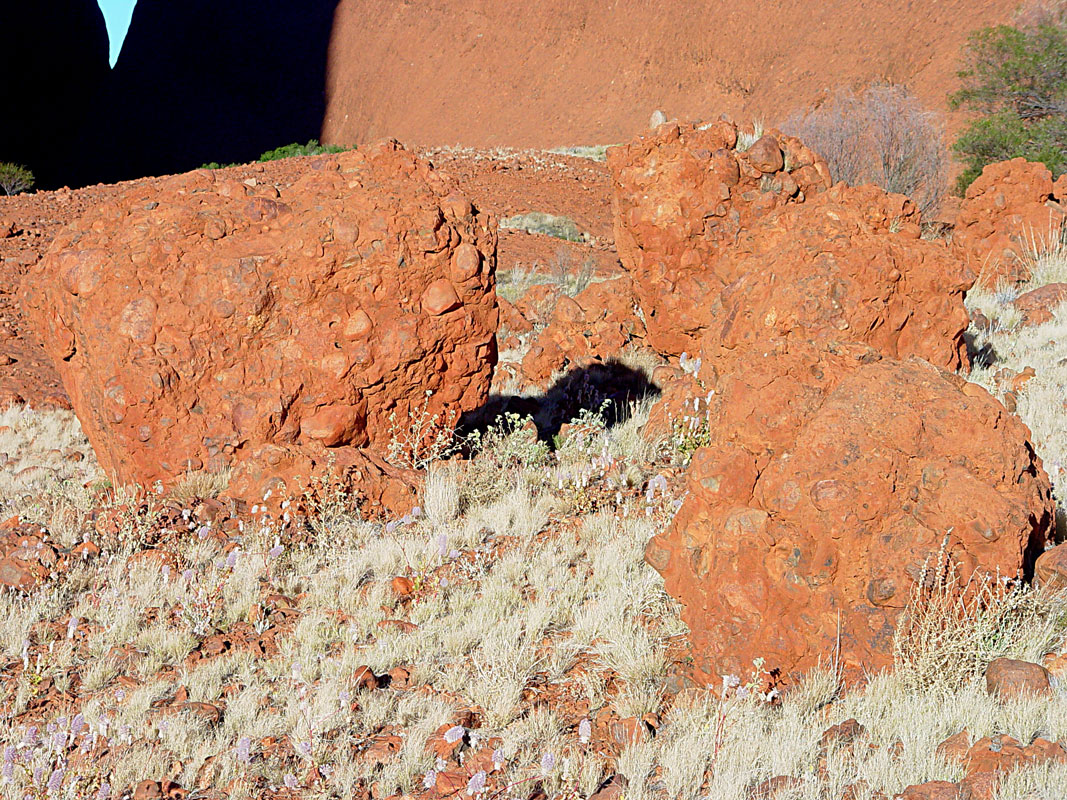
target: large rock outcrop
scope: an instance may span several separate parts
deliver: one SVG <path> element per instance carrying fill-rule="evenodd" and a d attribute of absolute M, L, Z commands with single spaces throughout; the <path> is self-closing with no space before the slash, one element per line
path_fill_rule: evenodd
<path fill-rule="evenodd" d="M 719 121 L 706 126 L 665 124 L 649 135 L 608 151 L 608 162 L 612 173 L 615 239 L 620 259 L 630 275 L 647 330 L 649 344 L 659 352 L 672 356 L 695 352 L 702 331 L 711 324 L 709 301 L 737 277 L 733 261 L 723 257 L 736 243 L 741 233 L 780 207 L 801 202 L 830 187 L 830 176 L 825 162 L 795 138 L 769 133 L 739 150 L 738 137 L 743 134 L 734 123 Z"/>
<path fill-rule="evenodd" d="M 384 3 L 374 0 L 340 0 L 330 43 L 324 139 L 354 143 L 383 135 L 428 145 L 457 142 L 471 146 L 547 147 L 625 141 L 643 131 L 654 108 L 680 118 L 695 118 L 711 109 L 776 124 L 795 111 L 817 102 L 829 88 L 887 82 L 910 86 L 927 108 L 947 112 L 946 95 L 955 86 L 959 54 L 972 30 L 1010 21 L 1018 0 L 919 0 L 909 5 L 889 0 L 867 0 L 862 7 L 862 24 L 847 24 L 859 11 L 854 0 L 784 0 L 774 3 L 742 0 L 720 5 L 678 0 L 611 0 L 545 0 L 535 3 L 506 0 L 431 0 Z M 950 115 L 950 130 L 962 114 Z"/>
<path fill-rule="evenodd" d="M 296 492 L 312 473 L 330 466 L 362 480 L 357 486 L 371 500 L 388 500 L 386 487 L 372 488 L 369 476 L 390 472 L 384 460 L 394 428 L 422 409 L 445 420 L 484 403 L 496 357 L 495 224 L 457 193 L 449 180 L 392 142 L 324 159 L 281 196 L 270 186 L 251 187 L 199 171 L 137 186 L 115 202 L 94 209 L 63 233 L 24 283 L 24 305 L 58 367 L 76 411 L 106 473 L 122 482 L 170 481 L 190 469 L 235 469 L 234 493 L 253 501 L 271 487 Z"/>
<path fill-rule="evenodd" d="M 919 215 L 912 201 L 901 195 L 887 193 L 873 186 L 850 188 L 841 184 L 803 204 L 786 206 L 738 234 L 736 242 L 713 266 L 716 273 L 733 280 L 718 294 L 699 303 L 708 321 L 701 344 L 703 358 L 714 357 L 718 349 L 779 337 L 825 342 L 850 341 L 867 343 L 886 356 L 901 358 L 915 354 L 944 369 L 957 370 L 969 366 L 964 335 L 970 321 L 962 299 L 974 278 L 961 259 L 943 243 L 920 240 Z"/>
<path fill-rule="evenodd" d="M 975 278 L 957 246 L 920 239 L 919 214 L 911 200 L 873 187 L 828 186 L 823 165 L 797 141 L 765 137 L 740 154 L 732 147 L 733 127 L 721 122 L 706 130 L 669 126 L 610 156 L 615 182 L 617 240 L 646 323 L 648 341 L 664 355 L 694 354 L 665 388 L 648 424 L 686 448 L 697 446 L 687 473 L 685 501 L 670 528 L 650 543 L 646 559 L 665 576 L 668 591 L 683 602 L 697 668 L 707 681 L 732 673 L 745 678 L 758 657 L 785 683 L 837 651 L 850 675 L 889 664 L 894 626 L 924 569 L 943 549 L 962 573 L 1013 576 L 1027 573 L 1050 536 L 1053 509 L 1049 483 L 1022 424 L 986 392 L 953 373 L 970 367 L 963 336 L 969 322 L 962 298 Z M 735 172 L 750 179 L 743 192 L 731 182 Z M 780 168 L 785 161 L 808 165 L 788 173 Z"/>
<path fill-rule="evenodd" d="M 968 189 L 955 223 L 953 241 L 969 261 L 980 282 L 991 287 L 1002 281 L 1017 283 L 1027 280 L 1029 275 L 1025 259 L 1035 248 L 1059 241 L 1067 216 L 1067 177 L 1054 181 L 1046 165 L 1017 158 L 988 165 Z"/>
<path fill-rule="evenodd" d="M 669 356 L 777 336 L 865 342 L 893 358 L 916 354 L 950 370 L 968 365 L 963 335 L 969 323 L 962 296 L 974 279 L 958 254 L 943 243 L 921 240 L 918 209 L 910 199 L 870 186 L 851 188 L 841 184 L 831 188 L 825 163 L 796 139 L 768 134 L 739 152 L 737 128 L 729 122 L 700 127 L 668 125 L 628 146 L 608 150 L 613 176 L 614 222 L 620 258 L 630 276 L 651 347 Z"/>
<path fill-rule="evenodd" d="M 646 559 L 665 576 L 668 591 L 683 602 L 697 668 L 708 681 L 730 674 L 746 677 L 757 657 L 787 685 L 799 673 L 833 658 L 837 650 L 849 676 L 890 664 L 894 623 L 928 564 L 944 549 L 966 577 L 975 572 L 1014 577 L 1028 567 L 1049 538 L 1053 508 L 1048 481 L 1029 441 L 1027 428 L 984 390 L 917 358 L 895 361 L 862 344 L 826 344 L 778 339 L 741 345 L 701 367 L 697 415 L 708 420 L 709 445 L 696 451 L 686 477 L 687 498 L 670 528 L 650 543 Z"/>

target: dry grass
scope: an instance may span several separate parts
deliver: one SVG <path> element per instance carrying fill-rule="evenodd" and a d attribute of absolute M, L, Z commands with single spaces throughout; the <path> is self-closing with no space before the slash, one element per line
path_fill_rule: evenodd
<path fill-rule="evenodd" d="M 211 472 L 202 470 L 188 472 L 178 479 L 170 492 L 171 496 L 180 501 L 190 501 L 194 499 L 216 498 L 223 493 L 228 486 L 231 476 L 229 470 L 221 472 Z"/>
<path fill-rule="evenodd" d="M 751 126 L 751 131 L 740 129 L 738 132 L 735 148 L 738 152 L 745 152 L 764 135 L 764 126 L 762 120 L 754 120 Z"/>
<path fill-rule="evenodd" d="M 802 783 L 784 798 L 834 798 L 856 780 L 890 795 L 913 783 L 962 777 L 961 768 L 936 756 L 937 743 L 965 728 L 973 738 L 1004 732 L 1023 740 L 1067 737 L 1067 699 L 995 701 L 979 680 L 984 660 L 1005 653 L 1037 657 L 1063 630 L 1057 601 L 1020 590 L 981 607 L 953 605 L 951 590 L 921 598 L 926 614 L 901 639 L 899 669 L 844 693 L 832 672 L 818 669 L 775 706 L 744 686 L 720 698 L 698 689 L 671 699 L 666 693 L 668 671 L 686 630 L 660 578 L 643 560 L 645 544 L 670 518 L 675 498 L 668 492 L 646 501 L 647 464 L 661 447 L 641 436 L 651 403 L 636 404 L 627 422 L 610 429 L 592 422 L 556 454 L 543 449 L 517 419 L 483 438 L 478 455 L 462 470 L 447 462 L 431 465 L 417 517 L 383 527 L 323 506 L 311 541 L 277 553 L 271 524 L 248 524 L 236 550 L 226 552 L 213 537 L 183 536 L 166 545 L 181 565 L 175 571 L 131 559 L 149 522 L 131 519 L 128 534 L 105 557 L 81 565 L 30 596 L 0 595 L 0 646 L 17 679 L 5 682 L 0 745 L 16 745 L 27 735 L 15 716 L 29 710 L 42 680 L 68 686 L 80 678 L 78 707 L 91 731 L 111 741 L 106 779 L 119 790 L 180 764 L 179 782 L 186 787 L 227 786 L 231 797 L 254 797 L 265 787 L 293 784 L 304 796 L 353 797 L 372 781 L 384 792 L 417 793 L 434 760 L 425 743 L 462 708 L 476 708 L 482 720 L 476 736 L 502 739 L 500 785 L 538 775 L 547 753 L 556 763 L 543 781 L 549 797 L 588 797 L 612 771 L 630 779 L 626 798 L 745 800 L 751 787 L 772 776 L 793 775 Z M 266 656 L 238 647 L 214 658 L 186 661 L 206 634 L 268 629 L 276 623 L 263 615 L 268 594 L 295 598 L 296 617 Z M 639 737 L 615 759 L 579 738 L 579 722 L 608 708 L 620 716 L 654 714 L 661 720 L 655 737 Z M 1064 775 L 1058 767 L 1020 770 L 1003 785 L 1001 798 L 1047 797 Z M 825 728 L 855 716 L 866 728 L 866 746 L 831 749 L 820 773 L 820 738 Z M 152 707 L 187 686 L 191 700 L 224 707 L 223 720 L 213 725 L 188 712 L 163 717 Z M 34 789 L 33 766 L 47 778 L 57 761 L 44 746 L 22 748 L 29 760 L 13 772 L 12 797 Z M 400 666 L 409 670 L 413 687 L 355 691 L 350 679 L 364 663 L 380 675 Z M 102 776 L 90 761 L 63 777 L 79 796 L 94 796 Z M 389 729 L 403 732 L 400 749 L 371 761 L 361 754 Z M 590 487 L 632 482 L 634 491 L 606 491 L 599 506 L 584 506 Z M 396 575 L 412 579 L 414 596 L 400 599 L 391 586 Z M 78 619 L 77 635 L 69 640 L 49 626 Z M 949 622 L 962 649 L 935 634 Z M 386 619 L 403 619 L 415 628 L 379 627 Z M 940 680 L 919 679 L 932 665 L 943 673 Z M 271 739 L 291 742 L 290 748 L 264 748 Z M 316 787 L 305 782 L 312 769 L 322 778 Z M 61 724 L 56 710 L 40 721 Z M 139 682 L 123 687 L 123 674 Z"/>
<path fill-rule="evenodd" d="M 537 211 L 532 211 L 501 219 L 498 226 L 503 230 L 520 230 L 531 234 L 544 235 L 576 243 L 590 242 L 592 237 L 587 233 L 582 232 L 575 221 L 569 217 Z"/>
<path fill-rule="evenodd" d="M 1060 645 L 1067 627 L 1067 594 L 1035 591 L 1016 581 L 975 573 L 965 580 L 961 579 L 958 566 L 942 551 L 924 566 L 907 608 L 898 623 L 894 645 L 894 679 L 913 690 L 931 693 L 947 692 L 978 679 L 988 663 L 997 658 L 1006 657 L 1037 662 Z"/>
<path fill-rule="evenodd" d="M 573 146 L 554 148 L 547 151 L 552 154 L 559 155 L 563 155 L 578 158 L 582 158 L 598 162 L 602 162 L 606 161 L 606 152 L 608 148 L 615 145 L 594 145 L 592 146 Z"/>
<path fill-rule="evenodd" d="M 102 479 L 102 474 L 96 465 L 93 453 L 77 419 L 72 412 L 60 410 L 37 411 L 23 405 L 12 405 L 0 412 L 0 461 L 4 465 L 0 472 L 0 498 L 12 502 L 49 490 L 57 484 L 72 483 L 80 486 L 86 482 Z"/>
<path fill-rule="evenodd" d="M 1030 280 L 1018 287 L 1003 285 L 992 288 L 977 286 L 968 293 L 966 301 L 969 310 L 982 312 L 992 323 L 989 331 L 973 330 L 975 350 L 980 354 L 968 379 L 983 386 L 996 396 L 1000 391 L 995 376 L 1004 367 L 1019 373 L 1028 366 L 1035 370 L 1036 376 L 1024 384 L 1017 393 L 1017 413 L 1030 428 L 1034 444 L 1052 481 L 1056 496 L 1061 504 L 1067 499 L 1067 427 L 1063 423 L 1065 412 L 1064 399 L 1067 386 L 1067 307 L 1052 308 L 1053 320 L 1038 326 L 1022 326 L 1022 314 L 1011 304 L 1020 294 L 1052 283 L 1067 282 L 1067 247 L 1054 238 L 1049 245 L 1035 238 L 1035 251 L 1029 258 Z"/>
<path fill-rule="evenodd" d="M 600 280 L 594 276 L 595 263 L 591 257 L 586 257 L 579 265 L 569 249 L 560 249 L 549 264 L 535 264 L 533 269 L 516 268 L 498 273 L 498 294 L 513 303 L 518 302 L 532 287 L 540 285 L 556 286 L 560 294 L 570 297 L 575 297 L 591 284 Z M 552 309 L 541 309 L 542 316 L 549 316 Z"/>
<path fill-rule="evenodd" d="M 388 529 L 329 511 L 316 542 L 271 557 L 274 535 L 269 526 L 249 526 L 238 549 L 227 554 L 214 539 L 188 535 L 172 545 L 180 570 L 161 570 L 155 562 L 131 562 L 141 546 L 133 533 L 106 558 L 82 565 L 30 597 L 0 596 L 6 656 L 18 660 L 27 641 L 38 651 L 45 621 L 76 617 L 85 632 L 76 642 L 57 642 L 20 674 L 18 694 L 4 702 L 9 711 L 24 712 L 40 680 L 79 677 L 89 693 L 81 711 L 93 729 L 149 731 L 148 741 L 134 739 L 111 773 L 112 784 L 135 781 L 176 761 L 185 765 L 181 780 L 187 785 L 226 785 L 243 771 L 279 786 L 288 774 L 306 774 L 307 763 L 265 759 L 248 766 L 231 758 L 242 737 L 290 736 L 304 762 L 314 762 L 343 796 L 372 778 L 398 791 L 413 791 L 433 762 L 423 747 L 428 737 L 462 705 L 473 704 L 483 712 L 482 735 L 502 735 L 510 769 L 519 780 L 548 748 L 563 755 L 565 724 L 528 695 L 533 685 L 571 680 L 580 661 L 588 671 L 600 657 L 624 669 L 618 685 L 651 711 L 661 695 L 666 642 L 679 631 L 678 616 L 658 577 L 642 562 L 644 544 L 663 520 L 633 508 L 588 516 L 575 532 L 550 521 L 567 499 L 549 491 L 545 470 L 506 455 L 514 446 L 507 435 L 491 439 L 466 474 L 473 479 L 482 470 L 509 473 L 511 488 L 484 502 L 461 505 L 464 477 L 445 463 L 433 466 L 422 497 L 423 515 Z M 274 655 L 256 658 L 240 650 L 188 667 L 185 660 L 204 636 L 257 620 L 267 591 L 300 597 L 300 619 Z M 369 664 L 379 675 L 401 665 L 411 669 L 415 691 L 379 690 L 355 713 L 337 701 L 359 664 Z M 151 707 L 181 687 L 189 686 L 192 700 L 226 706 L 224 722 L 212 727 L 187 714 L 161 720 Z M 352 757 L 387 724 L 403 724 L 408 743 L 382 766 Z M 397 574 L 416 578 L 416 600 L 401 608 L 390 587 Z M 637 418 L 609 444 L 621 456 L 639 439 Z M 9 718 L 0 725 L 2 741 L 19 742 L 26 732 Z M 377 623 L 398 616 L 417 626 L 414 631 L 384 630 Z M 592 787 L 603 769 L 592 760 L 581 767 L 582 780 Z M 135 691 L 116 688 L 121 673 L 144 681 Z M 18 771 L 16 785 L 29 790 L 33 772 Z M 626 630 L 641 618 L 650 632 L 635 634 Z M 235 696 L 225 688 L 235 683 L 244 688 Z M 640 652 L 623 652 L 636 641 Z"/>

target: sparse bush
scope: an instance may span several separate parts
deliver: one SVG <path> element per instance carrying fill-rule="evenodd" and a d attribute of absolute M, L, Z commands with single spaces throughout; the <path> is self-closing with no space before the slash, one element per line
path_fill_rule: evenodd
<path fill-rule="evenodd" d="M 964 57 L 966 66 L 959 74 L 963 87 L 950 96 L 950 105 L 981 114 L 963 130 L 954 147 L 967 166 L 958 179 L 957 189 L 962 193 L 979 176 L 986 165 L 1016 157 L 1043 163 L 1057 176 L 1067 170 L 1067 10 L 1059 3 L 1023 17 L 1021 27 L 1001 25 L 977 31 L 970 37 Z"/>
<path fill-rule="evenodd" d="M 305 144 L 293 143 L 264 152 L 259 159 L 260 163 L 293 157 L 317 155 L 343 152 L 346 148 L 335 145 L 321 145 L 317 139 L 311 139 Z"/>
<path fill-rule="evenodd" d="M 11 163 L 0 163 L 0 187 L 6 195 L 13 195 L 28 190 L 33 187 L 35 181 L 33 173 L 25 167 Z"/>
<path fill-rule="evenodd" d="M 549 447 L 538 438 L 537 429 L 532 418 L 509 412 L 500 417 L 483 431 L 476 430 L 467 435 L 465 443 L 474 456 L 467 469 L 463 483 L 461 493 L 466 505 L 483 504 L 493 502 L 503 495 L 514 485 L 524 469 L 543 469 L 549 462 Z"/>
<path fill-rule="evenodd" d="M 1064 635 L 1064 596 L 1031 589 L 1017 581 L 975 573 L 965 580 L 960 577 L 958 566 L 944 549 L 921 572 L 910 602 L 898 623 L 894 645 L 895 675 L 900 682 L 914 691 L 957 691 L 978 677 L 992 660 L 1003 656 L 1039 661 Z"/>
<path fill-rule="evenodd" d="M 945 192 L 947 160 L 941 124 L 934 113 L 925 110 L 917 99 L 904 86 L 880 84 L 869 87 L 858 94 L 848 90 L 841 90 L 815 109 L 792 118 L 782 127 L 786 132 L 797 136 L 826 159 L 834 179 L 853 185 L 874 183 L 889 191 L 908 195 L 916 202 L 924 215 L 937 211 Z"/>
<path fill-rule="evenodd" d="M 591 256 L 584 258 L 580 266 L 576 268 L 574 256 L 569 249 L 561 248 L 557 253 L 552 265 L 552 282 L 559 286 L 563 294 L 573 298 L 586 289 L 593 282 L 595 267 L 595 262 Z"/>
<path fill-rule="evenodd" d="M 421 408 L 413 408 L 406 421 L 398 420 L 395 410 L 389 415 L 390 439 L 388 447 L 388 461 L 403 468 L 421 470 L 456 453 L 460 447 L 454 433 L 458 415 L 454 410 L 442 413 L 429 413 L 429 403 L 432 393 L 428 390 Z"/>

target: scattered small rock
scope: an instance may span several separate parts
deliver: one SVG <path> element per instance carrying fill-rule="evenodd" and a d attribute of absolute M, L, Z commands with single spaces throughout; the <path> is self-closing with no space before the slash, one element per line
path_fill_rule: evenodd
<path fill-rule="evenodd" d="M 987 692 L 1004 700 L 1024 694 L 1040 695 L 1045 696 L 1050 695 L 1052 690 L 1049 672 L 1039 664 L 1007 658 L 999 658 L 990 663 L 985 672 Z"/>
<path fill-rule="evenodd" d="M 1057 591 L 1067 588 L 1067 544 L 1060 544 L 1045 551 L 1036 559 L 1035 568 L 1035 582 L 1039 587 L 1051 591 Z"/>
<path fill-rule="evenodd" d="M 925 783 L 909 786 L 901 793 L 894 796 L 894 800 L 960 800 L 960 785 L 947 781 L 933 781 Z"/>

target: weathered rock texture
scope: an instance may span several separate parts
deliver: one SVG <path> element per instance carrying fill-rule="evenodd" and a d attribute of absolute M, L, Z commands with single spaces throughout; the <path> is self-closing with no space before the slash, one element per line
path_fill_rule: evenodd
<path fill-rule="evenodd" d="M 1054 182 L 1050 171 L 1042 164 L 1018 158 L 989 165 L 968 189 L 956 220 L 952 241 L 960 247 L 982 284 L 994 286 L 1000 281 L 1021 282 L 1029 278 L 1025 258 L 1035 247 L 1056 240 L 1067 218 L 1067 179 L 1062 177 Z"/>
<path fill-rule="evenodd" d="M 757 657 L 785 681 L 836 653 L 851 672 L 887 665 L 894 625 L 926 563 L 944 546 L 963 573 L 1014 575 L 1029 570 L 1049 536 L 1052 513 L 1049 483 L 1029 441 L 1029 431 L 991 396 L 952 373 L 970 367 L 963 336 L 969 322 L 962 298 L 975 279 L 957 248 L 920 238 L 919 215 L 912 200 L 872 187 L 831 186 L 824 163 L 796 140 L 771 134 L 747 143 L 733 125 L 722 121 L 704 129 L 667 124 L 627 147 L 608 151 L 614 186 L 616 240 L 653 347 L 669 357 L 687 351 L 649 421 L 653 432 L 673 437 L 681 449 L 696 448 L 687 476 L 688 494 L 671 528 L 651 542 L 646 556 L 686 608 L 697 665 L 707 680 L 732 673 L 744 678 Z"/>
<path fill-rule="evenodd" d="M 862 24 L 841 24 L 858 11 L 852 0 L 749 2 L 715 5 L 679 0 L 650 3 L 645 0 L 543 0 L 539 3 L 469 0 L 382 3 L 369 0 L 340 0 L 329 48 L 324 136 L 329 141 L 357 142 L 384 135 L 429 145 L 457 142 L 473 146 L 547 147 L 624 141 L 643 131 L 654 109 L 662 109 L 668 117 L 692 118 L 710 109 L 777 124 L 790 114 L 819 100 L 829 88 L 888 81 L 909 86 L 929 109 L 947 111 L 946 95 L 955 87 L 961 49 L 972 30 L 1010 21 L 1018 0 L 919 0 L 909 6 L 887 0 L 865 2 Z M 950 115 L 949 129 L 963 114 Z"/>
<path fill-rule="evenodd" d="M 390 414 L 403 422 L 428 399 L 427 413 L 445 416 L 478 407 L 486 398 L 495 358 L 495 225 L 458 193 L 447 179 L 394 143 L 322 159 L 280 198 L 272 187 L 253 188 L 199 171 L 136 187 L 115 202 L 97 208 L 69 227 L 24 283 L 24 305 L 59 368 L 76 411 L 105 470 L 121 482 L 170 481 L 189 469 L 235 467 L 234 493 L 252 500 L 284 482 L 290 492 L 327 465 L 362 476 L 358 487 L 373 501 L 392 491 L 371 486 L 370 475 L 391 471 L 382 459 L 390 441 Z"/>
<path fill-rule="evenodd" d="M 731 282 L 717 296 L 688 304 L 700 307 L 707 316 L 706 332 L 701 342 L 704 357 L 714 357 L 717 350 L 780 336 L 821 342 L 854 341 L 868 343 L 886 356 L 901 358 L 914 354 L 950 371 L 969 366 L 964 337 L 969 321 L 962 297 L 974 278 L 948 246 L 919 239 L 918 212 L 910 199 L 869 186 L 852 189 L 841 184 L 801 205 L 788 205 L 741 232 L 735 245 L 715 262 L 715 272 Z"/>
<path fill-rule="evenodd" d="M 739 130 L 733 123 L 721 121 L 706 127 L 669 123 L 630 144 L 610 149 L 607 161 L 612 172 L 615 238 L 620 259 L 632 278 L 638 303 L 644 314 L 650 346 L 665 354 L 694 353 L 702 331 L 710 324 L 708 301 L 738 276 L 729 270 L 733 263 L 722 256 L 736 244 L 740 233 L 781 206 L 800 202 L 830 187 L 830 176 L 825 162 L 794 138 L 768 133 L 742 152 L 737 149 Z"/>
<path fill-rule="evenodd" d="M 534 340 L 522 363 L 522 371 L 530 381 L 542 383 L 559 370 L 569 367 L 584 367 L 620 353 L 627 345 L 645 339 L 645 326 L 634 313 L 632 283 L 626 276 L 593 284 L 573 298 L 565 296 L 559 297 L 547 325 Z"/>
<path fill-rule="evenodd" d="M 702 370 L 710 441 L 696 452 L 687 474 L 688 496 L 670 528 L 648 545 L 647 560 L 665 576 L 668 591 L 683 602 L 697 667 L 709 681 L 730 673 L 746 678 L 756 657 L 785 680 L 834 656 L 839 636 L 841 660 L 849 674 L 889 664 L 893 626 L 927 560 L 944 545 L 966 576 L 979 569 L 1013 576 L 1041 550 L 1049 534 L 1052 506 L 1048 481 L 1029 442 L 1026 427 L 983 390 L 914 357 L 898 362 L 860 344 L 830 345 L 778 340 L 742 345 Z"/>
<path fill-rule="evenodd" d="M 951 370 L 967 365 L 963 335 L 969 323 L 962 297 L 974 278 L 956 253 L 943 243 L 920 240 L 919 214 L 912 200 L 871 186 L 852 188 L 840 184 L 830 189 L 826 164 L 796 139 L 768 134 L 738 153 L 736 126 L 722 121 L 706 128 L 666 125 L 636 143 L 608 151 L 613 180 L 616 239 L 620 257 L 630 276 L 651 347 L 672 356 L 780 336 L 826 341 L 864 341 L 888 356 L 918 355 Z"/>

